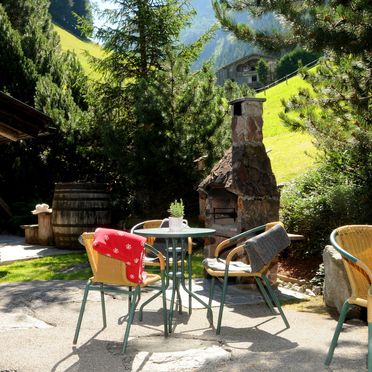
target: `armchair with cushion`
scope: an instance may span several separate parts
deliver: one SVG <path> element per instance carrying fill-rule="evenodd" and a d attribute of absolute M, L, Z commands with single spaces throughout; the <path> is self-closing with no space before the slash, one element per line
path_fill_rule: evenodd
<path fill-rule="evenodd" d="M 209 304 L 210 306 L 213 298 L 215 281 L 216 278 L 223 282 L 222 292 L 216 333 L 220 335 L 222 318 L 228 281 L 229 277 L 253 277 L 255 280 L 262 294 L 265 301 L 272 313 L 276 314 L 273 305 L 274 301 L 287 328 L 289 328 L 289 324 L 283 312 L 279 301 L 266 275 L 272 261 L 282 249 L 288 247 L 290 242 L 288 236 L 280 222 L 274 222 L 254 228 L 223 241 L 217 246 L 214 254 L 215 258 L 208 258 L 203 261 L 204 267 L 207 272 L 212 278 L 210 292 Z M 234 257 L 244 254 L 246 252 L 250 262 L 246 264 L 240 261 L 233 261 Z M 226 259 L 222 259 L 220 254 L 227 249 L 230 249 Z"/>

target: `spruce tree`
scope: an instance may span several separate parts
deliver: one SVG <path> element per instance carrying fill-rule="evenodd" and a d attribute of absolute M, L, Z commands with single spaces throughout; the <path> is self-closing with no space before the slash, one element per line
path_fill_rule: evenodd
<path fill-rule="evenodd" d="M 48 9 L 48 0 L 20 0 L 15 2 L 10 0 L 0 0 L 0 89 L 8 94 L 49 115 L 54 121 L 49 135 L 38 139 L 6 144 L 2 146 L 2 164 L 0 178 L 0 194 L 12 206 L 12 201 L 24 200 L 33 204 L 27 206 L 28 212 L 35 202 L 42 200 L 51 203 L 55 181 L 72 181 L 92 177 L 90 144 L 83 141 L 88 141 L 89 124 L 86 78 L 75 55 L 63 52 L 59 44 L 59 36 L 54 32 Z M 19 213 L 16 208 L 13 213 Z"/>
<path fill-rule="evenodd" d="M 260 83 L 263 85 L 267 84 L 267 83 L 269 79 L 269 66 L 267 62 L 263 59 L 261 57 L 257 63 L 256 69 Z"/>
<path fill-rule="evenodd" d="M 76 36 L 82 38 L 86 38 L 86 36 L 79 28 L 79 17 L 84 19 L 84 22 L 92 28 L 93 26 L 93 21 L 92 8 L 89 0 L 51 0 L 50 3 L 49 11 L 52 16 L 53 21 L 57 24 L 70 32 Z"/>
<path fill-rule="evenodd" d="M 368 0 L 334 0 L 326 1 L 310 0 L 298 1 L 278 0 L 274 1 L 264 0 L 212 0 L 216 15 L 222 26 L 233 32 L 239 39 L 254 43 L 270 51 L 301 45 L 312 51 L 324 52 L 326 50 L 338 53 L 359 53 L 363 50 L 371 53 L 372 45 L 372 3 Z M 274 13 L 286 31 L 277 29 L 255 31 L 246 23 L 236 23 L 231 16 L 232 10 L 247 11 L 252 17 L 259 17 L 268 13 Z"/>
<path fill-rule="evenodd" d="M 162 6 L 154 6 L 151 0 L 125 0 L 118 9 L 106 12 L 111 22 L 118 22 L 115 27 L 100 29 L 96 34 L 103 42 L 107 57 L 96 65 L 104 79 L 96 84 L 94 97 L 96 124 L 104 139 L 108 165 L 115 176 L 116 189 L 122 213 L 127 207 L 142 217 L 164 217 L 170 201 L 181 197 L 187 201 L 186 212 L 190 206 L 197 207 L 195 188 L 201 176 L 196 169 L 194 160 L 203 155 L 209 155 L 208 161 L 213 164 L 216 154 L 222 151 L 214 136 L 224 122 L 228 108 L 228 104 L 221 87 L 216 86 L 214 73 L 208 64 L 199 71 L 192 73 L 191 68 L 206 41 L 211 37 L 213 29 L 191 45 L 183 45 L 179 39 L 180 30 L 187 25 L 192 14 L 187 1 L 170 0 L 162 2 Z"/>

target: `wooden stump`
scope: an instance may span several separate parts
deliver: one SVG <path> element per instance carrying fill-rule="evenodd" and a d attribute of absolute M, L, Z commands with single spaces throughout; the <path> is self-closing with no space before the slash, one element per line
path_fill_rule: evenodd
<path fill-rule="evenodd" d="M 40 245 L 53 245 L 53 233 L 51 219 L 52 221 L 52 214 L 48 212 L 44 212 L 46 213 L 39 213 L 38 216 L 38 240 Z"/>
<path fill-rule="evenodd" d="M 25 242 L 28 244 L 38 244 L 39 241 L 38 236 L 38 225 L 36 224 L 32 224 L 34 225 L 21 225 L 21 229 L 22 227 L 25 231 Z"/>

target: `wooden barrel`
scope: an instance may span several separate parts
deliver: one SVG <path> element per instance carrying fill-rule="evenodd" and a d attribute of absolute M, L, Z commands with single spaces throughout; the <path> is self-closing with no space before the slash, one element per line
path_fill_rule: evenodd
<path fill-rule="evenodd" d="M 87 183 L 56 183 L 52 207 L 53 211 L 52 216 L 52 223 L 55 245 L 60 248 L 82 248 L 78 241 L 79 236 L 84 232 L 89 232 L 94 231 L 96 227 L 108 227 L 111 222 L 111 202 L 110 195 L 105 184 Z"/>

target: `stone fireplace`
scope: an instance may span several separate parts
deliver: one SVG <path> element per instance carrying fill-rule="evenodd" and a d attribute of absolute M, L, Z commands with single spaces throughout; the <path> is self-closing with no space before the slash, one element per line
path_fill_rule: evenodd
<path fill-rule="evenodd" d="M 257 226 L 279 219 L 279 209 L 280 195 L 267 153 L 263 143 L 262 126 L 263 128 L 262 106 L 265 99 L 257 98 L 242 98 L 230 102 L 232 109 L 232 146 L 223 157 L 213 168 L 209 175 L 201 182 L 198 188 L 199 194 L 200 216 L 206 226 L 217 230 L 215 243 L 207 247 L 206 255 L 211 256 L 215 247 L 220 241 Z"/>

